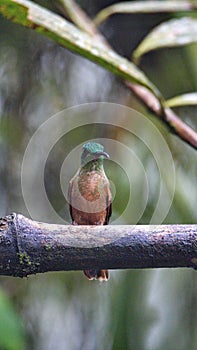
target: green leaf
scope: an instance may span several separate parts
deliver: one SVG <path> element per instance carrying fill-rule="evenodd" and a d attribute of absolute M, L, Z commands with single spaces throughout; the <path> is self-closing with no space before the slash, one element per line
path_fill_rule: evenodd
<path fill-rule="evenodd" d="M 174 107 L 190 105 L 197 105 L 197 92 L 193 92 L 195 93 L 190 93 L 177 96 L 172 98 L 165 101 L 164 104 L 167 107 Z"/>
<path fill-rule="evenodd" d="M 103 22 L 110 16 L 116 14 L 126 14 L 143 13 L 147 13 L 170 12 L 180 12 L 185 11 L 183 12 L 195 10 L 197 7 L 197 3 L 196 1 L 192 3 L 190 1 L 186 1 L 182 0 L 184 1 L 164 1 L 166 2 L 158 1 L 142 1 L 124 2 L 115 4 L 111 6 L 107 7 L 99 12 L 95 18 L 93 22 L 97 25 L 99 25 Z"/>
<path fill-rule="evenodd" d="M 20 320 L 13 307 L 13 306 L 10 301 L 6 294 L 0 289 L 0 348 L 6 350 L 21 350 L 25 348 L 25 344 L 24 331 L 21 324 Z"/>
<path fill-rule="evenodd" d="M 169 47 L 182 46 L 188 44 L 197 43 L 197 20 L 191 18 L 185 17 L 183 18 L 170 20 L 161 24 L 152 30 L 145 38 L 136 49 L 133 54 L 134 62 L 138 62 L 141 56 L 148 52 L 152 50 Z"/>
<path fill-rule="evenodd" d="M 0 7 L 0 13 L 8 19 L 14 22 L 33 29 L 41 34 L 46 36 L 57 42 L 59 44 L 89 59 L 122 78 L 131 82 L 144 86 L 154 93 L 154 95 L 161 99 L 161 95 L 158 90 L 153 84 L 138 67 L 128 60 L 120 56 L 114 51 L 84 32 L 79 29 L 58 15 L 53 13 L 46 9 L 30 1 L 24 0 L 1 0 Z"/>

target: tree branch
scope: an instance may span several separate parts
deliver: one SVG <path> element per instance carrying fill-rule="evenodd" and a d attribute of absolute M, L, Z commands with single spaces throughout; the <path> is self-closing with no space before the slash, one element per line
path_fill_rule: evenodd
<path fill-rule="evenodd" d="M 173 110 L 167 107 L 161 108 L 161 104 L 157 97 L 153 95 L 151 91 L 137 84 L 133 84 L 129 82 L 125 82 L 125 83 L 133 93 L 140 102 L 155 116 L 159 119 L 164 122 L 170 131 L 195 149 L 197 149 L 197 134 L 189 125 L 185 124 Z"/>
<path fill-rule="evenodd" d="M 197 269 L 197 225 L 165 225 L 151 226 L 147 225 L 103 226 L 86 226 L 60 225 L 50 224 L 33 221 L 19 214 L 12 214 L 4 218 L 0 219 L 0 275 L 5 275 L 21 277 L 37 273 L 52 271 L 61 271 L 105 268 L 114 269 L 138 268 L 181 267 L 192 267 Z"/>

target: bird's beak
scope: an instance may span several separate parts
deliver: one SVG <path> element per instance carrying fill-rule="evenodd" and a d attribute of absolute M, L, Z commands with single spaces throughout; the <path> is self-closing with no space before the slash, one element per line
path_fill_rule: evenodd
<path fill-rule="evenodd" d="M 108 159 L 109 158 L 111 157 L 105 152 L 97 152 L 96 155 L 97 156 L 99 157 L 102 156 Z"/>

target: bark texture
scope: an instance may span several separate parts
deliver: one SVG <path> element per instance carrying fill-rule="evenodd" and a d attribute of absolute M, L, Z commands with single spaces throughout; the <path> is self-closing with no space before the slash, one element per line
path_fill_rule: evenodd
<path fill-rule="evenodd" d="M 12 214 L 0 219 L 0 274 L 3 275 L 22 277 L 33 274 L 47 272 L 47 271 L 99 269 L 125 269 L 132 268 L 191 267 L 197 269 L 197 225 L 158 225 L 152 226 L 148 225 L 100 226 L 84 226 L 62 225 L 49 224 L 33 221 L 20 214 Z"/>

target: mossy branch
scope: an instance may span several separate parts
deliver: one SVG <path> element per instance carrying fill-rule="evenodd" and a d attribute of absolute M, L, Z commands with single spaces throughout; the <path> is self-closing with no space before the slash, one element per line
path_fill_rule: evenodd
<path fill-rule="evenodd" d="M 103 226 L 84 226 L 62 225 L 49 224 L 33 221 L 19 214 L 13 214 L 1 219 L 0 220 L 0 275 L 6 275 L 18 277 L 24 277 L 33 274 L 46 272 L 48 271 L 96 269 L 104 268 L 115 269 L 142 268 L 179 267 L 189 267 L 197 269 L 197 225 L 165 225 L 151 226 L 147 225 Z"/>

